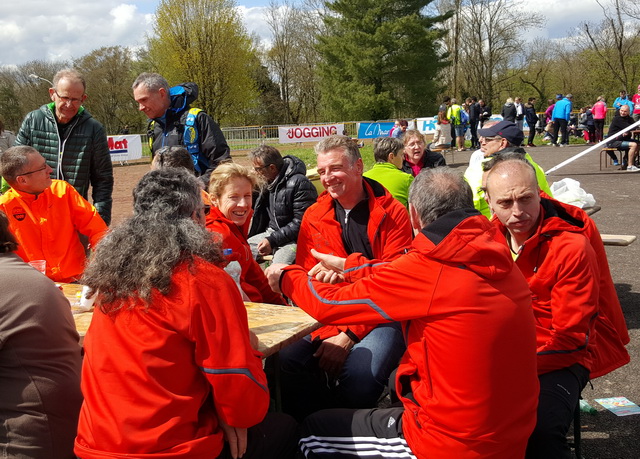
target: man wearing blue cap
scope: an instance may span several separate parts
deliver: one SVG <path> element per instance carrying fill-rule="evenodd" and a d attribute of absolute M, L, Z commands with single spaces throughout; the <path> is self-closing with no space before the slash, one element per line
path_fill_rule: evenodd
<path fill-rule="evenodd" d="M 520 147 L 525 136 L 515 123 L 504 120 L 478 130 L 480 145 L 483 156 L 475 157 L 475 153 L 471 157 L 468 168 L 463 176 L 471 188 L 473 193 L 474 207 L 488 218 L 492 218 L 489 206 L 484 198 L 483 173 L 482 163 L 490 160 L 493 156 L 508 152 L 521 152 L 536 170 L 536 175 L 540 189 L 548 195 L 552 196 L 545 174 L 541 167 L 536 164 L 528 153 Z"/>

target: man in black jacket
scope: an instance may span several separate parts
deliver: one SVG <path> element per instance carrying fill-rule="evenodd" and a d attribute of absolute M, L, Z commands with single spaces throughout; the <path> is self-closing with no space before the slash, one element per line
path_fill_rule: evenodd
<path fill-rule="evenodd" d="M 157 73 L 142 73 L 137 77 L 132 86 L 134 98 L 139 105 L 139 110 L 144 112 L 150 120 L 149 131 L 149 137 L 152 154 L 164 146 L 185 146 L 194 159 L 194 167 L 198 176 L 202 176 L 202 180 L 207 183 L 211 172 L 219 163 L 231 159 L 230 151 L 225 138 L 220 128 L 206 112 L 196 108 L 191 108 L 190 104 L 196 100 L 198 95 L 198 86 L 194 83 L 186 83 L 170 88 L 166 79 Z"/>
<path fill-rule="evenodd" d="M 252 162 L 255 170 L 264 178 L 267 183 L 256 202 L 248 239 L 255 257 L 274 254 L 273 262 L 291 264 L 295 261 L 298 235 L 303 214 L 316 200 L 318 195 L 315 187 L 306 176 L 306 166 L 299 158 L 289 155 L 283 158 L 276 148 L 266 145 L 262 145 L 249 153 L 249 158 Z"/>
<path fill-rule="evenodd" d="M 638 153 L 639 145 L 638 141 L 631 138 L 631 131 L 627 131 L 626 133 L 607 143 L 607 146 L 617 148 L 621 150 L 628 150 L 628 163 L 626 157 L 626 153 L 622 165 L 621 170 L 634 171 L 640 170 L 635 164 L 635 161 Z M 620 106 L 619 114 L 614 117 L 609 127 L 608 136 L 611 137 L 615 134 L 630 126 L 635 123 L 630 115 L 630 108 L 627 104 Z M 609 152 L 615 159 L 615 153 Z"/>
<path fill-rule="evenodd" d="M 84 77 L 75 69 L 62 69 L 53 77 L 53 86 L 49 91 L 52 102 L 26 115 L 14 144 L 32 146 L 45 158 L 47 165 L 53 169 L 51 178 L 68 181 L 84 199 L 88 199 L 88 191 L 91 186 L 93 204 L 105 223 L 109 225 L 111 218 L 113 181 L 113 171 L 107 139 L 103 126 L 82 106 L 87 97 Z"/>

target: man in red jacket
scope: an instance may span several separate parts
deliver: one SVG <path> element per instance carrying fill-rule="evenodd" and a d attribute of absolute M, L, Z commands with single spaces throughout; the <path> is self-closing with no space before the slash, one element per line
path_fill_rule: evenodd
<path fill-rule="evenodd" d="M 470 188 L 456 173 L 445 169 L 424 170 L 412 183 L 409 199 L 412 225 L 420 231 L 414 240 L 410 252 L 388 263 L 377 261 L 373 264 L 359 256 L 343 258 L 316 254 L 352 284 L 333 285 L 309 278 L 306 270 L 299 266 L 272 265 L 267 272 L 272 288 L 278 288 L 322 323 L 341 325 L 355 322 L 372 324 L 402 321 L 408 348 L 397 371 L 396 388 L 403 407 L 368 410 L 324 410 L 308 417 L 303 424 L 301 447 L 307 458 L 351 458 L 353 450 L 372 458 L 416 458 L 423 459 L 512 458 L 523 457 L 529 435 L 534 427 L 538 388 L 535 351 L 535 331 L 529 291 L 525 280 L 514 264 L 502 235 L 474 207 Z M 320 277 L 327 279 L 325 270 Z"/>
<path fill-rule="evenodd" d="M 540 389 L 537 423 L 527 448 L 526 458 L 572 458 L 566 437 L 581 392 L 588 380 L 590 372 L 594 367 L 594 351 L 599 339 L 596 333 L 600 287 L 600 277 L 596 253 L 574 218 L 564 218 L 553 205 L 552 199 L 541 198 L 533 167 L 526 161 L 514 158 L 497 163 L 486 176 L 487 199 L 495 216 L 492 223 L 505 236 L 513 257 L 528 282 L 532 297 L 533 312 L 536 319 L 537 361 Z"/>
<path fill-rule="evenodd" d="M 309 271 L 317 262 L 310 249 L 343 257 L 360 255 L 369 259 L 391 260 L 403 253 L 411 244 L 412 234 L 407 209 L 376 181 L 363 177 L 363 164 L 358 147 L 349 137 L 334 134 L 316 145 L 317 167 L 321 182 L 326 190 L 304 214 L 298 236 L 296 263 Z M 405 347 L 399 324 L 393 323 L 377 326 L 373 324 L 363 325 L 356 321 L 349 325 L 326 326 L 280 352 L 284 411 L 300 419 L 321 408 L 332 407 L 369 408 L 375 406 L 388 381 L 390 374 L 397 366 Z"/>

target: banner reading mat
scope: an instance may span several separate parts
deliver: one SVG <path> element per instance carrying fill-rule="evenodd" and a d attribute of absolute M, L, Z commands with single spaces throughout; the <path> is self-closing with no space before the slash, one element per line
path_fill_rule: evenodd
<path fill-rule="evenodd" d="M 142 158 L 142 144 L 140 135 L 119 135 L 115 136 L 108 136 L 108 144 L 112 163 L 113 162 L 121 162 L 139 159 Z"/>
<path fill-rule="evenodd" d="M 317 141 L 325 138 L 331 135 L 338 134 L 342 134 L 344 130 L 344 124 L 331 124 L 329 125 L 299 126 L 292 126 L 278 127 L 279 139 L 279 143 L 293 143 L 300 142 Z"/>

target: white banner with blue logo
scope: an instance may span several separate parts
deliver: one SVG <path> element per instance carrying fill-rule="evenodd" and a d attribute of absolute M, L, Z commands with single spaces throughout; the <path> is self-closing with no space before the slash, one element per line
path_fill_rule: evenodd
<path fill-rule="evenodd" d="M 117 135 L 115 136 L 108 136 L 108 144 L 112 163 L 113 162 L 123 162 L 142 158 L 142 143 L 140 135 Z"/>

